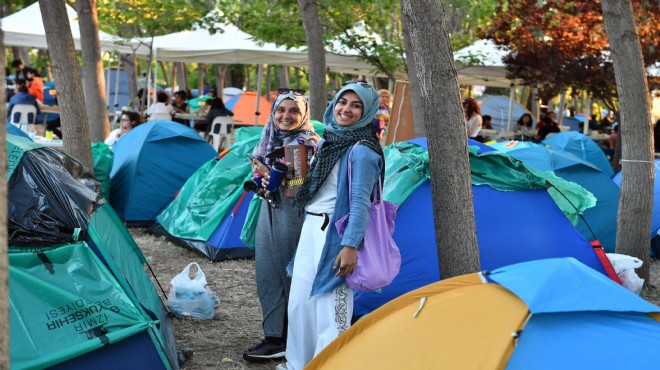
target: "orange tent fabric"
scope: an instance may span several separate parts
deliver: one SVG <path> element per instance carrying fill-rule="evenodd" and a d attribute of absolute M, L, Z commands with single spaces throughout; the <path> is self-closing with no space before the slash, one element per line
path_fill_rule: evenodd
<path fill-rule="evenodd" d="M 238 124 L 247 125 L 255 124 L 255 111 L 257 99 L 257 95 L 256 92 L 246 91 L 232 99 L 226 103 L 227 107 L 234 113 L 234 119 L 241 122 L 237 122 Z M 268 120 L 272 103 L 267 100 L 265 96 L 259 96 L 260 103 L 259 108 L 260 115 L 258 117 L 258 125 L 264 126 Z M 236 99 L 235 103 L 232 101 Z"/>

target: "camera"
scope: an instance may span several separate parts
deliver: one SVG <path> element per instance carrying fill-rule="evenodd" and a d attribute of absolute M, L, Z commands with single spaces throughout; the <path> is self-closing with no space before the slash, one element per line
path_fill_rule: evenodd
<path fill-rule="evenodd" d="M 279 162 L 275 162 L 270 170 L 270 176 L 268 180 L 268 184 L 264 190 L 262 183 L 263 177 L 254 177 L 243 184 L 244 190 L 256 193 L 257 195 L 261 195 L 268 199 L 272 197 L 274 198 L 277 193 L 277 190 L 280 186 L 288 170 L 288 166 Z"/>
<path fill-rule="evenodd" d="M 263 190 L 262 185 L 262 181 L 263 177 L 253 177 L 253 178 L 245 182 L 244 181 L 243 187 L 245 191 L 259 193 L 260 190 Z"/>

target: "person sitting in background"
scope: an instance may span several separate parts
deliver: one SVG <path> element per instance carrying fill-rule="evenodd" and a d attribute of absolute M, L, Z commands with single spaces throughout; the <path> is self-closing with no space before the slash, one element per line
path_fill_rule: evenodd
<path fill-rule="evenodd" d="M 149 108 L 147 112 L 149 116 L 149 121 L 158 120 L 172 120 L 174 113 L 174 109 L 172 105 L 168 104 L 169 97 L 167 93 L 163 91 L 159 91 L 156 96 L 156 102 Z"/>
<path fill-rule="evenodd" d="M 136 96 L 130 104 L 131 107 L 136 110 L 140 112 L 144 111 L 146 109 L 146 105 L 144 103 L 143 98 L 145 89 L 139 89 Z"/>
<path fill-rule="evenodd" d="M 384 134 L 386 125 L 387 125 L 390 119 L 390 93 L 387 89 L 382 89 L 378 91 L 379 97 L 379 107 L 377 112 L 375 116 L 372 120 L 372 124 L 374 127 L 376 138 L 379 140 L 381 140 Z"/>
<path fill-rule="evenodd" d="M 482 118 L 480 113 L 480 108 L 476 100 L 472 98 L 466 98 L 463 102 L 463 107 L 465 115 L 466 122 L 467 134 L 468 138 L 475 139 L 482 127 Z"/>
<path fill-rule="evenodd" d="M 518 119 L 516 127 L 516 131 L 528 131 L 532 129 L 533 124 L 533 120 L 531 114 L 527 113 L 525 113 Z"/>
<path fill-rule="evenodd" d="M 27 80 L 28 92 L 36 97 L 39 102 L 43 103 L 44 99 L 44 85 L 43 80 L 38 73 L 36 69 L 29 67 L 26 68 L 27 74 Z"/>
<path fill-rule="evenodd" d="M 223 116 L 234 116 L 233 112 L 227 109 L 224 104 L 221 98 L 217 97 L 207 101 L 207 104 L 210 108 L 206 116 L 205 127 L 201 127 L 197 126 L 195 128 L 205 132 L 207 136 L 212 128 L 213 121 L 216 117 Z"/>
<path fill-rule="evenodd" d="M 15 85 L 14 89 L 15 93 L 9 101 L 7 108 L 7 117 L 10 122 L 15 122 L 16 118 L 11 116 L 12 109 L 16 105 L 31 105 L 35 107 L 38 115 L 40 112 L 40 110 L 38 102 L 35 96 L 29 93 L 26 81 L 22 79 L 15 80 Z M 34 117 L 28 117 L 28 121 L 32 122 L 36 122 L 36 116 Z"/>
<path fill-rule="evenodd" d="M 129 131 L 142 123 L 143 123 L 143 117 L 139 113 L 131 111 L 122 111 L 120 123 L 120 127 L 112 131 L 105 140 L 105 144 L 112 148 L 119 139 L 120 139 Z"/>
<path fill-rule="evenodd" d="M 552 133 L 556 133 L 560 132 L 559 127 L 555 124 L 553 122 L 550 115 L 546 115 L 541 121 L 542 125 L 538 130 L 537 135 L 537 141 L 541 141 L 545 139 L 548 134 Z"/>
<path fill-rule="evenodd" d="M 176 114 L 177 113 L 190 113 L 190 107 L 185 101 L 187 100 L 187 96 L 186 91 L 180 90 L 174 93 L 174 102 L 171 104 Z M 188 120 L 178 118 L 174 118 L 173 121 L 188 126 Z"/>
<path fill-rule="evenodd" d="M 482 129 L 487 129 L 491 130 L 493 129 L 492 124 L 492 117 L 489 115 L 483 115 L 482 118 Z"/>

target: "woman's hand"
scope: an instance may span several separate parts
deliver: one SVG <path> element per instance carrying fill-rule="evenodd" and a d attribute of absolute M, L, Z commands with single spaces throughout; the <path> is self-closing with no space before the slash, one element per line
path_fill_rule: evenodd
<path fill-rule="evenodd" d="M 336 276 L 341 277 L 345 277 L 354 271 L 356 267 L 357 259 L 357 251 L 355 248 L 348 246 L 344 246 L 337 257 L 333 265 L 333 269 L 338 269 Z"/>
<path fill-rule="evenodd" d="M 260 173 L 265 180 L 269 176 L 270 172 L 269 168 L 260 161 L 257 159 L 250 159 L 250 164 L 251 162 L 253 172 L 255 171 Z"/>

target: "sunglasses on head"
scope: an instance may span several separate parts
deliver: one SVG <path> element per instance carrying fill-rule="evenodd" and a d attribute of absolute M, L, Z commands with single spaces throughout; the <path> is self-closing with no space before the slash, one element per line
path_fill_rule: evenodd
<path fill-rule="evenodd" d="M 292 93 L 296 96 L 304 96 L 306 92 L 305 90 L 300 89 L 280 88 L 277 91 L 279 95 L 285 94 Z"/>
<path fill-rule="evenodd" d="M 371 87 L 366 81 L 362 80 L 351 80 L 344 82 L 345 83 L 341 86 L 345 86 L 351 84 L 360 84 L 361 86 L 366 88 Z"/>

